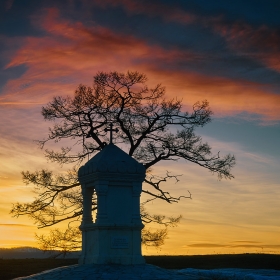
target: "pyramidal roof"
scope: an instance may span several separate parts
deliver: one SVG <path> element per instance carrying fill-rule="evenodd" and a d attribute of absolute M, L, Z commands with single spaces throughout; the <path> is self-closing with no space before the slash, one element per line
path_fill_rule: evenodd
<path fill-rule="evenodd" d="M 78 172 L 78 178 L 85 176 L 95 173 L 123 173 L 138 174 L 145 173 L 145 167 L 140 163 L 134 159 L 114 144 L 110 143 L 110 144 L 106 146 L 97 154 L 92 158 L 83 166 L 81 166 Z"/>

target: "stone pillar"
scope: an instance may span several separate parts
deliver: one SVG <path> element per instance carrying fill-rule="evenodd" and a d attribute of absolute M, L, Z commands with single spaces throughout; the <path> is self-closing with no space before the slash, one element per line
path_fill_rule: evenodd
<path fill-rule="evenodd" d="M 91 224 L 93 220 L 92 219 L 92 197 L 94 189 L 92 188 L 87 188 L 85 183 L 84 185 L 83 183 L 82 187 L 83 205 L 83 212 L 82 225 Z"/>
<path fill-rule="evenodd" d="M 86 183 L 82 183 L 82 187 L 83 205 L 83 213 L 82 222 L 80 228 L 82 231 L 82 254 L 79 261 L 80 263 L 84 263 L 87 257 L 87 249 L 89 236 L 88 232 L 87 227 L 88 226 L 92 225 L 93 222 L 92 217 L 92 199 L 94 188 L 90 188 Z"/>
<path fill-rule="evenodd" d="M 140 213 L 140 197 L 142 189 L 142 183 L 140 182 L 133 182 L 132 189 L 132 201 L 133 209 L 132 216 L 134 225 L 135 224 L 142 224 Z"/>
<path fill-rule="evenodd" d="M 107 221 L 107 200 L 108 182 L 106 181 L 98 181 L 95 186 L 97 197 L 97 208 L 96 223 L 106 223 Z"/>

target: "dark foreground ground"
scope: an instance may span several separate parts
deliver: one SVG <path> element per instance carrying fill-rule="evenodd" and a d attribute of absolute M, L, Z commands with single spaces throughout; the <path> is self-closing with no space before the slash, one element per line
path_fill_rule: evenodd
<path fill-rule="evenodd" d="M 147 263 L 168 269 L 197 268 L 202 269 L 227 268 L 273 269 L 280 270 L 280 255 L 264 254 L 238 254 L 234 255 L 209 255 L 187 256 L 146 256 L 145 258 Z M 78 260 L 76 259 L 0 259 L 0 280 L 6 280 L 16 278 L 14 277 L 26 276 L 57 267 L 77 264 Z"/>

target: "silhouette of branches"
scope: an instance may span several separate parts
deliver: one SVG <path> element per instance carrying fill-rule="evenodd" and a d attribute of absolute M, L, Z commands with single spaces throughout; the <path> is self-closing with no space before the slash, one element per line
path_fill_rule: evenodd
<path fill-rule="evenodd" d="M 119 132 L 114 134 L 114 143 L 121 146 L 127 153 L 145 166 L 146 174 L 143 191 L 148 197 L 145 203 L 158 199 L 171 203 L 177 202 L 182 198 L 191 198 L 190 191 L 178 197 L 173 196 L 169 191 L 164 190 L 164 184 L 172 179 L 176 183 L 181 175 L 172 175 L 168 170 L 165 176 L 161 177 L 152 172 L 151 168 L 164 161 L 176 161 L 183 159 L 198 165 L 217 175 L 219 179 L 225 178 L 229 179 L 234 178 L 230 171 L 235 164 L 235 157 L 229 154 L 222 157 L 219 153 L 213 154 L 210 146 L 202 141 L 201 137 L 195 134 L 195 129 L 203 126 L 210 122 L 212 113 L 208 101 L 195 102 L 190 113 L 183 111 L 182 100 L 175 98 L 168 99 L 165 95 L 165 87 L 159 84 L 150 89 L 146 84 L 147 78 L 144 74 L 137 72 L 128 72 L 124 74 L 116 72 L 98 72 L 94 77 L 93 86 L 79 85 L 73 97 L 66 97 L 58 96 L 42 108 L 42 114 L 45 120 L 53 122 L 53 126 L 49 128 L 48 136 L 44 139 L 38 141 L 39 146 L 45 150 L 45 156 L 49 161 L 61 164 L 71 164 L 75 167 L 65 175 L 55 175 L 50 171 L 44 170 L 33 172 L 22 172 L 24 182 L 35 186 L 34 190 L 36 197 L 32 203 L 14 203 L 11 213 L 15 216 L 27 215 L 33 219 L 39 228 L 51 226 L 67 220 L 79 220 L 82 214 L 82 198 L 79 183 L 77 179 L 77 170 L 82 163 L 104 148 L 109 141 L 105 130 L 111 122 Z M 168 233 L 166 228 L 156 231 L 143 230 L 143 242 L 147 245 L 152 244 L 159 246 Z M 146 224 L 155 223 L 167 226 L 174 225 L 179 222 L 180 218 L 167 218 L 163 216 L 150 215 L 142 209 L 142 219 Z M 62 146 L 59 151 L 44 148 L 49 142 L 62 143 L 65 139 L 69 146 Z M 38 235 L 38 239 L 47 243 L 58 238 L 62 238 L 62 232 L 53 231 L 48 239 Z M 96 211 L 96 195 L 92 201 L 92 211 Z M 76 232 L 67 231 L 64 236 L 70 236 Z"/>

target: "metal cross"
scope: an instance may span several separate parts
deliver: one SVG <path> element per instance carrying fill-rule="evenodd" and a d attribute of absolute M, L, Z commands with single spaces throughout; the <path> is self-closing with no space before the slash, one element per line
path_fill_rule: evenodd
<path fill-rule="evenodd" d="M 116 129 L 113 129 L 113 123 L 111 123 L 109 124 L 110 128 L 105 128 L 104 131 L 106 132 L 110 131 L 110 145 L 112 143 L 113 133 L 112 134 L 113 131 L 117 133 L 119 131 L 116 127 Z"/>

